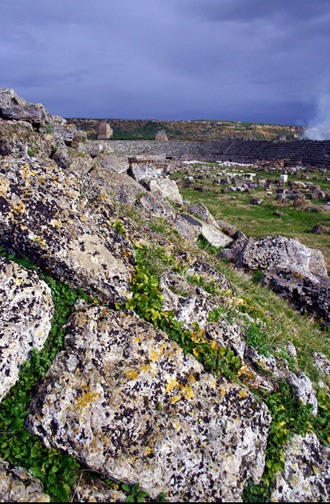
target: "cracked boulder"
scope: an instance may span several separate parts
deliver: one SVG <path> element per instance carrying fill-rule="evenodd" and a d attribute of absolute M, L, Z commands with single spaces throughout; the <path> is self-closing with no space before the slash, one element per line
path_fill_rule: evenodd
<path fill-rule="evenodd" d="M 264 270 L 269 270 L 276 267 L 279 270 L 283 269 L 290 270 L 299 274 L 306 276 L 314 275 L 327 276 L 327 270 L 325 260 L 321 251 L 316 249 L 312 249 L 302 244 L 295 240 L 279 236 L 271 237 L 270 236 L 263 238 L 249 238 L 242 254 L 242 266 L 251 270 L 255 271 L 259 269 Z"/>
<path fill-rule="evenodd" d="M 16 467 L 0 459 L 0 502 L 50 502 L 50 497 L 43 493 L 42 483 L 38 479 L 34 477 L 25 469 L 20 467 Z"/>
<path fill-rule="evenodd" d="M 112 311 L 99 306 L 86 306 L 70 318 L 65 339 L 66 349 L 56 357 L 45 379 L 30 406 L 31 414 L 27 421 L 29 430 L 40 437 L 46 445 L 60 448 L 74 456 L 89 468 L 111 478 L 132 484 L 137 483 L 154 499 L 164 490 L 168 501 L 209 501 L 213 500 L 236 501 L 241 499 L 242 491 L 250 477 L 258 483 L 264 470 L 266 444 L 271 420 L 267 407 L 257 399 L 246 389 L 206 373 L 201 365 L 190 355 L 184 354 L 181 348 L 164 334 L 129 311 Z"/>
<path fill-rule="evenodd" d="M 113 302 L 124 302 L 129 295 L 129 280 L 134 260 L 134 251 L 129 241 L 112 227 L 115 216 L 115 212 L 105 194 L 86 177 L 82 174 L 77 175 L 69 170 L 63 170 L 58 167 L 35 162 L 29 164 L 20 160 L 2 161 L 0 172 L 0 244 L 28 258 L 34 263 L 49 272 L 57 279 L 65 282 L 74 288 L 82 288 L 89 293 Z"/>
<path fill-rule="evenodd" d="M 272 493 L 271 498 L 272 502 L 329 502 L 330 498 L 330 449 L 323 446 L 314 433 L 307 433 L 305 437 L 296 434 L 290 441 L 285 448 L 284 456 L 285 460 L 285 467 L 283 472 L 277 473 L 275 483 L 275 488 Z"/>
<path fill-rule="evenodd" d="M 1 378 L 0 393 L 0 400 L 5 396 L 18 379 L 19 373 L 23 363 L 27 360 L 32 349 L 41 350 L 48 336 L 51 326 L 51 320 L 53 313 L 53 303 L 50 289 L 45 282 L 41 281 L 34 271 L 28 270 L 7 259 L 0 257 L 0 311 L 1 315 L 0 336 L 0 374 Z"/>
<path fill-rule="evenodd" d="M 159 285 L 160 290 L 163 296 L 163 311 L 173 311 L 177 319 L 184 322 L 185 327 L 192 329 L 194 322 L 203 328 L 208 322 L 209 313 L 218 306 L 211 298 L 211 296 L 201 288 L 191 285 L 177 274 L 172 272 L 169 272 L 161 277 Z"/>
<path fill-rule="evenodd" d="M 195 240 L 201 235 L 207 240 L 209 244 L 215 247 L 225 247 L 233 242 L 232 238 L 226 235 L 219 229 L 197 218 L 187 214 L 180 214 L 177 218 L 173 225 L 174 229 L 184 237 L 190 240 Z"/>

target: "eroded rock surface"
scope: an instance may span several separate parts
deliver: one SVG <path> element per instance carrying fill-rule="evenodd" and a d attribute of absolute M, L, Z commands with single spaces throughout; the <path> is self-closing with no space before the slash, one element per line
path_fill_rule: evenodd
<path fill-rule="evenodd" d="M 254 270 L 269 270 L 275 267 L 278 269 L 288 269 L 307 276 L 314 274 L 322 276 L 327 276 L 327 270 L 325 261 L 322 252 L 316 249 L 312 249 L 302 244 L 295 240 L 286 238 L 281 236 L 258 238 L 249 238 L 242 255 L 242 266 Z"/>
<path fill-rule="evenodd" d="M 129 294 L 129 280 L 132 269 L 131 264 L 134 260 L 134 254 L 131 243 L 123 236 L 116 232 L 112 225 L 111 220 L 114 214 L 114 209 L 100 189 L 94 185 L 81 174 L 77 175 L 73 172 L 54 166 L 35 162 L 31 165 L 20 160 L 2 162 L 0 174 L 0 243 L 27 257 L 53 274 L 55 278 L 68 283 L 75 288 L 81 287 L 88 292 L 111 301 L 124 301 Z"/>
<path fill-rule="evenodd" d="M 298 435 L 294 436 L 285 449 L 285 468 L 283 473 L 278 473 L 276 480 L 276 487 L 272 494 L 272 501 L 277 502 L 319 502 L 323 501 L 328 502 L 330 498 L 330 450 L 321 445 L 315 434 L 311 433 L 307 433 L 305 437 Z"/>
<path fill-rule="evenodd" d="M 131 312 L 116 312 L 97 306 L 86 307 L 69 319 L 66 340 L 67 350 L 57 356 L 31 405 L 31 414 L 28 419 L 29 429 L 40 437 L 47 446 L 56 446 L 75 456 L 89 467 L 112 478 L 131 483 L 139 482 L 142 488 L 154 499 L 165 489 L 168 501 L 239 500 L 246 481 L 251 477 L 258 483 L 263 471 L 267 436 L 270 424 L 270 416 L 265 405 L 258 403 L 255 397 L 245 389 L 204 372 L 202 366 L 190 355 L 185 355 L 179 346 Z"/>
<path fill-rule="evenodd" d="M 0 311 L 1 315 L 0 332 L 0 373 L 1 377 L 0 390 L 0 399 L 4 397 L 17 380 L 21 367 L 33 348 L 41 350 L 49 334 L 53 312 L 53 303 L 50 289 L 45 282 L 41 281 L 34 271 L 28 270 L 7 259 L 0 257 Z"/>
<path fill-rule="evenodd" d="M 50 497 L 43 493 L 43 488 L 41 482 L 30 474 L 26 469 L 20 467 L 16 467 L 0 459 L 0 502 L 50 502 Z"/>

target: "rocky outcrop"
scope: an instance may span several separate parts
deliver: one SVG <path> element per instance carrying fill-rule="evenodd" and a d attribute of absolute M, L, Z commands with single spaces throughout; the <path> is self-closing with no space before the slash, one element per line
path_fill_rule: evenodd
<path fill-rule="evenodd" d="M 50 330 L 53 311 L 53 304 L 50 290 L 46 283 L 40 280 L 34 271 L 27 270 L 8 260 L 0 257 L 0 311 L 1 315 L 0 336 L 1 353 L 0 358 L 0 374 L 1 378 L 0 389 L 0 400 L 7 394 L 18 378 L 21 367 L 29 356 L 32 349 L 41 350 Z"/>
<path fill-rule="evenodd" d="M 258 238 L 249 238 L 247 243 L 242 253 L 242 266 L 254 271 L 259 269 L 264 270 L 269 270 L 275 267 L 279 270 L 282 269 L 289 269 L 303 275 L 315 275 L 327 276 L 327 271 L 325 261 L 323 255 L 319 250 L 310 248 L 302 244 L 295 240 L 286 238 L 281 236 Z"/>
<path fill-rule="evenodd" d="M 41 482 L 30 474 L 27 470 L 19 467 L 15 467 L 0 459 L 0 498 L 1 502 L 50 502 L 50 498 L 48 495 L 44 494 Z"/>
<path fill-rule="evenodd" d="M 270 423 L 270 417 L 266 407 L 245 389 L 204 372 L 202 367 L 191 355 L 185 355 L 180 347 L 154 328 L 130 312 L 116 312 L 95 306 L 87 307 L 71 318 L 67 328 L 66 351 L 57 356 L 31 407 L 32 414 L 28 420 L 30 430 L 41 438 L 47 446 L 51 445 L 65 450 L 93 469 L 121 481 L 136 482 L 154 499 L 165 489 L 168 501 L 239 500 L 246 481 L 251 477 L 258 483 L 263 471 L 265 442 Z"/>
<path fill-rule="evenodd" d="M 211 225 L 197 218 L 187 214 L 180 214 L 177 218 L 173 225 L 174 229 L 175 229 L 186 238 L 189 240 L 196 240 L 201 234 L 213 247 L 225 247 L 232 243 L 233 240 L 218 229 Z"/>
<path fill-rule="evenodd" d="M 23 161 L 8 160 L 1 165 L 0 182 L 0 237 L 2 244 L 20 254 L 25 255 L 59 279 L 74 287 L 82 287 L 90 293 L 114 302 L 126 300 L 129 293 L 129 278 L 134 257 L 132 245 L 112 227 L 110 219 L 114 213 L 114 209 L 96 187 L 84 178 L 52 166 L 45 166 L 36 162 L 31 166 Z"/>
<path fill-rule="evenodd" d="M 291 270 L 275 268 L 268 271 L 263 274 L 262 283 L 270 288 L 279 295 L 288 299 L 298 309 L 303 313 L 306 312 L 323 321 L 326 325 L 330 325 L 330 280 L 325 277 L 320 277 L 315 275 L 311 276 L 304 276 Z"/>
<path fill-rule="evenodd" d="M 330 450 L 321 445 L 314 433 L 307 433 L 305 437 L 296 434 L 288 444 L 285 450 L 285 468 L 283 473 L 278 473 L 276 477 L 275 489 L 272 493 L 272 501 L 277 502 L 314 502 L 329 501 L 330 495 L 329 483 L 330 479 Z"/>
<path fill-rule="evenodd" d="M 19 97 L 13 89 L 2 89 L 0 92 L 0 117 L 7 120 L 26 121 L 38 127 L 56 122 L 60 122 L 60 124 L 64 124 L 66 121 L 60 118 L 56 118 L 49 113 L 43 105 L 39 104 L 33 104 Z"/>
<path fill-rule="evenodd" d="M 152 179 L 146 184 L 151 192 L 159 191 L 161 194 L 169 200 L 179 205 L 182 205 L 183 199 L 179 192 L 176 182 L 168 178 L 163 178 L 159 179 Z"/>

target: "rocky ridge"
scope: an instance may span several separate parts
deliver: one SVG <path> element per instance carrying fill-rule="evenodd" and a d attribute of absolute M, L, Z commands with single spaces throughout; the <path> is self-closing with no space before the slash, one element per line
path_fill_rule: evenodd
<path fill-rule="evenodd" d="M 264 279 L 271 278 L 275 291 L 285 273 L 306 284 L 299 297 L 300 305 L 327 323 L 328 281 L 321 253 L 285 238 L 252 240 L 226 223 L 215 221 L 205 206 L 183 203 L 175 183 L 167 178 L 170 160 L 130 157 L 125 165 L 96 142 L 81 152 L 81 134 L 41 107 L 25 102 L 11 90 L 0 91 L 0 243 L 1 249 L 0 304 L 6 319 L 1 328 L 2 373 L 8 382 L 3 394 L 18 380 L 18 370 L 34 364 L 35 352 L 43 347 L 54 310 L 49 288 L 37 275 L 48 274 L 52 279 L 53 292 L 65 292 L 62 281 L 77 293 L 84 290 L 84 298 L 77 301 L 65 326 L 58 327 L 65 340 L 58 339 L 58 352 L 29 392 L 31 399 L 17 424 L 26 439 L 26 430 L 41 440 L 51 454 L 61 450 L 83 464 L 84 469 L 111 479 L 112 498 L 123 500 L 119 487 L 143 498 L 157 500 L 163 492 L 168 501 L 236 501 L 258 495 L 285 502 L 300 495 L 306 500 L 325 499 L 329 496 L 328 451 L 322 444 L 330 443 L 330 434 L 325 426 L 329 401 L 329 359 L 322 353 L 315 354 L 315 366 L 319 366 L 322 380 L 315 383 L 300 369 L 293 344 L 269 354 L 257 340 L 265 336 L 270 323 L 247 297 L 242 295 L 227 277 L 216 269 L 217 261 L 198 250 L 199 241 L 235 258 L 238 267 L 264 271 Z M 61 485 L 61 500 L 77 495 L 90 500 L 100 498 L 99 485 L 74 479 L 65 469 L 70 459 L 60 466 L 51 465 L 47 475 L 31 463 L 30 455 L 18 456 L 15 435 L 1 453 L 8 461 L 21 461 L 45 484 L 34 491 L 27 483 L 23 500 L 43 499 L 52 486 Z M 9 370 L 5 355 L 20 335 L 20 355 L 12 354 Z M 35 272 L 15 263 L 24 256 L 37 267 Z M 304 483 L 309 458 L 318 472 Z M 321 289 L 324 303 L 319 309 L 312 300 Z M 295 303 L 294 286 L 281 291 Z M 6 406 L 15 400 L 10 393 L 2 400 Z M 286 407 L 297 418 L 283 417 Z M 23 468 L 9 466 L 17 475 Z M 8 474 L 8 462 L 2 463 Z"/>

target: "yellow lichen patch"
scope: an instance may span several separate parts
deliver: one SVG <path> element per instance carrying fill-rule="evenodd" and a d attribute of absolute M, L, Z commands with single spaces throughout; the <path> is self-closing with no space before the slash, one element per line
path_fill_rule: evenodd
<path fill-rule="evenodd" d="M 133 338 L 133 341 L 137 343 L 140 343 L 141 341 L 141 336 L 137 336 Z"/>
<path fill-rule="evenodd" d="M 180 385 L 180 388 L 183 392 L 186 399 L 190 399 L 194 398 L 194 394 L 192 388 L 188 385 L 182 386 L 184 385 Z"/>
<path fill-rule="evenodd" d="M 135 370 L 127 370 L 129 371 L 125 371 L 125 374 L 128 379 L 137 379 L 139 375 L 139 372 Z"/>
<path fill-rule="evenodd" d="M 153 455 L 155 454 L 155 450 L 153 448 L 149 447 L 147 447 L 144 452 L 145 457 L 146 456 Z"/>
<path fill-rule="evenodd" d="M 91 405 L 94 402 L 99 398 L 101 394 L 100 393 L 92 392 L 84 392 L 82 396 L 77 399 L 76 404 L 76 408 L 80 407 L 84 408 Z"/>
<path fill-rule="evenodd" d="M 167 378 L 168 384 L 166 386 L 166 392 L 170 392 L 174 389 L 172 388 L 178 387 L 180 386 L 179 382 L 176 379 L 172 378 Z"/>
<path fill-rule="evenodd" d="M 221 395 L 224 396 L 225 396 L 226 392 L 224 387 L 221 387 L 220 392 Z"/>
<path fill-rule="evenodd" d="M 50 225 L 57 227 L 61 227 L 62 225 L 62 223 L 58 220 L 53 219 L 50 221 Z"/>
<path fill-rule="evenodd" d="M 157 362 L 159 359 L 159 352 L 155 351 L 156 350 L 151 350 L 149 356 L 150 360 L 155 361 L 153 362 Z"/>
<path fill-rule="evenodd" d="M 191 382 L 191 383 L 196 381 L 195 377 L 194 376 L 190 374 L 188 378 L 189 382 Z"/>
<path fill-rule="evenodd" d="M 177 402 L 181 399 L 181 396 L 174 396 L 170 398 L 170 403 L 173 404 Z"/>
<path fill-rule="evenodd" d="M 242 398 L 246 398 L 247 396 L 247 392 L 243 390 L 239 392 L 239 397 Z"/>
<path fill-rule="evenodd" d="M 152 368 L 150 364 L 146 365 L 142 365 L 141 367 L 141 371 L 151 371 Z"/>

